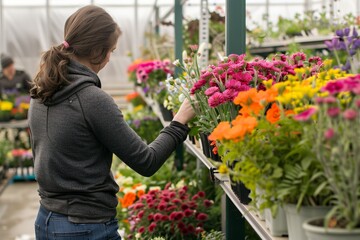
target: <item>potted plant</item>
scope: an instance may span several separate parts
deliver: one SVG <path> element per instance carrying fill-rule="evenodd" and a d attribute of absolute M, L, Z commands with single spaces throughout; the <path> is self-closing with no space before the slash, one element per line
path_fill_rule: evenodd
<path fill-rule="evenodd" d="M 358 135 L 360 132 L 359 124 L 360 118 L 360 75 L 357 75 L 329 82 L 323 89 L 325 96 L 315 98 L 316 104 L 310 108 L 296 116 L 296 119 L 305 123 L 304 128 L 307 133 L 303 138 L 313 142 L 313 150 L 317 158 L 323 169 L 324 174 L 328 181 L 327 185 L 322 184 L 318 187 L 322 189 L 328 188 L 333 193 L 331 197 L 332 208 L 328 215 L 324 218 L 310 220 L 305 223 L 304 227 L 310 239 L 359 239 L 360 235 L 360 177 L 358 173 L 360 166 Z M 316 117 L 316 120 L 312 121 L 311 117 Z"/>

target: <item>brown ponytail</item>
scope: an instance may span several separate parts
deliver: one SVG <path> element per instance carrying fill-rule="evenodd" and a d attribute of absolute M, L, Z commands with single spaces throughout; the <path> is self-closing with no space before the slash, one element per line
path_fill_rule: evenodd
<path fill-rule="evenodd" d="M 54 93 L 66 85 L 71 84 L 67 79 L 67 66 L 73 55 L 82 59 L 88 59 L 91 64 L 97 65 L 102 63 L 105 59 L 107 54 L 116 43 L 121 33 L 120 29 L 108 13 L 103 9 L 97 6 L 89 5 L 78 10 L 67 19 L 64 28 L 64 39 L 70 46 L 65 46 L 62 44 L 58 46 L 54 46 L 43 54 L 40 65 L 40 69 L 32 83 L 30 94 L 32 98 L 39 99 L 44 102 L 52 97 Z"/>

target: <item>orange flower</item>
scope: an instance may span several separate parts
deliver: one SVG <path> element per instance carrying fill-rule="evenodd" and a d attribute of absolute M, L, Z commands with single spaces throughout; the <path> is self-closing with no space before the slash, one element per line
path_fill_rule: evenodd
<path fill-rule="evenodd" d="M 251 133 L 253 130 L 257 125 L 257 121 L 255 117 L 249 117 L 251 116 L 245 117 L 238 115 L 232 122 L 233 127 L 228 131 L 225 133 L 225 138 L 230 140 L 231 139 L 242 139 L 247 133 Z"/>
<path fill-rule="evenodd" d="M 125 194 L 124 198 L 121 198 L 119 199 L 122 207 L 125 208 L 126 208 L 133 204 L 136 198 L 136 197 L 135 193 L 131 192 L 129 192 Z"/>
<path fill-rule="evenodd" d="M 144 190 L 138 190 L 137 195 L 138 199 L 139 198 L 146 193 L 145 192 Z"/>
<path fill-rule="evenodd" d="M 125 96 L 126 101 L 129 102 L 134 99 L 138 97 L 139 95 L 139 93 L 137 92 L 132 92 L 134 93 L 130 93 Z"/>
<path fill-rule="evenodd" d="M 285 113 L 286 116 L 293 115 L 296 113 L 292 110 L 286 110 Z"/>
<path fill-rule="evenodd" d="M 257 91 L 255 88 L 251 88 L 250 90 L 246 91 L 239 92 L 238 96 L 233 100 L 234 104 L 240 105 L 243 106 L 249 106 L 253 103 L 253 99 L 256 97 Z"/>
<path fill-rule="evenodd" d="M 143 62 L 143 60 L 141 59 L 137 59 L 133 61 L 133 63 L 128 66 L 127 72 L 130 73 L 136 70 L 139 64 Z"/>
<path fill-rule="evenodd" d="M 271 123 L 275 123 L 280 119 L 281 113 L 280 115 L 280 110 L 277 104 L 273 103 L 271 107 L 267 112 L 266 115 L 266 119 Z"/>
<path fill-rule="evenodd" d="M 221 140 L 224 139 L 224 134 L 228 131 L 230 130 L 230 123 L 228 122 L 220 122 L 216 128 L 213 131 L 208 138 L 211 141 Z"/>
<path fill-rule="evenodd" d="M 136 183 L 138 184 L 134 184 L 132 187 L 132 189 L 136 189 L 137 187 L 143 185 L 140 183 Z"/>
<path fill-rule="evenodd" d="M 212 152 L 216 155 L 218 153 L 218 149 L 216 145 L 216 141 L 211 141 L 211 144 L 209 145 L 213 146 Z"/>

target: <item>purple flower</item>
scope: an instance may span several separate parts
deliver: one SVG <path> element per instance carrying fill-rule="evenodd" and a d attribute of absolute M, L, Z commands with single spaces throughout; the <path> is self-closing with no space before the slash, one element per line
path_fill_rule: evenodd
<path fill-rule="evenodd" d="M 211 87 L 207 89 L 204 93 L 206 94 L 204 95 L 210 96 L 214 94 L 215 92 L 219 92 L 219 88 L 215 86 L 213 87 Z"/>
<path fill-rule="evenodd" d="M 348 120 L 354 120 L 357 116 L 357 112 L 355 110 L 351 109 L 348 109 L 343 112 L 343 117 Z"/>
<path fill-rule="evenodd" d="M 327 111 L 327 114 L 331 117 L 335 117 L 339 115 L 340 111 L 340 109 L 336 107 L 331 107 L 333 108 L 329 108 Z"/>
<path fill-rule="evenodd" d="M 353 29 L 353 37 L 356 38 L 358 37 L 358 33 L 355 27 Z"/>
<path fill-rule="evenodd" d="M 314 107 L 310 107 L 310 108 L 299 114 L 295 116 L 294 117 L 295 120 L 300 121 L 308 121 L 311 117 L 312 116 L 317 112 L 317 109 Z"/>
<path fill-rule="evenodd" d="M 133 125 L 134 125 L 136 129 L 140 127 L 141 123 L 142 122 L 138 119 L 134 119 L 136 120 L 133 120 Z"/>
<path fill-rule="evenodd" d="M 350 32 L 350 28 L 345 28 L 344 31 L 344 36 L 349 36 Z"/>
<path fill-rule="evenodd" d="M 338 38 L 334 38 L 330 41 L 326 41 L 324 42 L 326 46 L 327 46 L 329 50 L 338 50 L 340 47 L 339 39 Z"/>
<path fill-rule="evenodd" d="M 208 99 L 208 103 L 210 107 L 215 107 L 225 102 L 226 100 L 223 95 L 222 93 L 218 92 L 215 93 Z"/>
<path fill-rule="evenodd" d="M 344 32 L 343 29 L 339 29 L 335 31 L 336 35 L 339 37 L 343 37 L 344 36 Z"/>
<path fill-rule="evenodd" d="M 334 137 L 335 133 L 333 129 L 331 128 L 330 128 L 326 130 L 324 134 L 325 139 L 329 140 Z"/>

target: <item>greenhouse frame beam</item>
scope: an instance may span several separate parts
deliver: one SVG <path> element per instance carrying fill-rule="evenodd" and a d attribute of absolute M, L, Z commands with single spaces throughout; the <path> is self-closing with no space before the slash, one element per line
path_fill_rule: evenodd
<path fill-rule="evenodd" d="M 226 0 L 226 13 L 225 17 L 226 25 L 225 31 L 226 39 L 225 43 L 226 45 L 226 55 L 233 54 L 244 54 L 246 51 L 246 1 L 244 0 L 241 1 L 237 0 Z M 228 196 L 226 196 L 226 240 L 245 240 L 245 220 L 234 204 Z"/>

